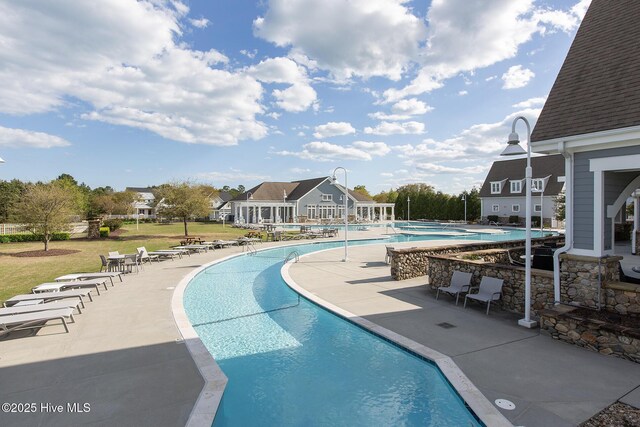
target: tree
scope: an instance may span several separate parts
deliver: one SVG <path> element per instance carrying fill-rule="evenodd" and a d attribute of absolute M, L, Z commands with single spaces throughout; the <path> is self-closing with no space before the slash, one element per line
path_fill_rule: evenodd
<path fill-rule="evenodd" d="M 65 185 L 53 181 L 46 184 L 39 183 L 29 185 L 22 198 L 15 206 L 15 216 L 21 222 L 27 225 L 28 229 L 35 234 L 40 235 L 44 245 L 44 250 L 48 251 L 48 245 L 54 232 L 67 231 L 70 227 L 72 216 L 76 213 L 77 205 L 76 194 Z"/>
<path fill-rule="evenodd" d="M 565 194 L 563 190 L 562 192 L 558 194 L 555 198 L 554 202 L 555 206 L 555 213 L 556 219 L 560 221 L 564 221 L 566 215 Z"/>
<path fill-rule="evenodd" d="M 93 217 L 98 217 L 104 215 L 126 215 L 134 212 L 134 204 L 139 198 L 138 193 L 131 191 L 115 192 L 93 191 L 89 199 L 89 211 L 88 216 Z"/>
<path fill-rule="evenodd" d="M 0 222 L 10 222 L 13 208 L 19 201 L 26 190 L 26 184 L 19 180 L 15 179 L 9 181 L 0 181 Z"/>
<path fill-rule="evenodd" d="M 366 196 L 372 197 L 368 191 L 365 186 L 366 185 L 357 185 L 353 187 L 353 191 L 357 192 Z"/>
<path fill-rule="evenodd" d="M 187 220 L 208 215 L 211 209 L 209 196 L 211 187 L 207 186 L 197 185 L 187 182 L 179 182 L 177 183 L 165 184 L 161 186 L 156 190 L 157 210 L 161 215 L 173 218 L 179 218 L 183 221 L 185 236 L 188 236 Z"/>

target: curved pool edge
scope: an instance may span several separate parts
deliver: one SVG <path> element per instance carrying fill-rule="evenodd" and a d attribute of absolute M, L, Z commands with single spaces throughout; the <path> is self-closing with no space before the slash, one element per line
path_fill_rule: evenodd
<path fill-rule="evenodd" d="M 171 303 L 171 309 L 176 326 L 180 333 L 195 364 L 204 380 L 204 384 L 186 423 L 186 427 L 211 427 L 214 420 L 227 383 L 228 379 L 213 357 L 208 351 L 190 322 L 184 308 L 184 293 L 189 283 L 197 274 L 211 266 L 246 254 L 245 252 L 228 255 L 219 259 L 208 262 L 192 270 L 180 280 L 173 292 Z M 289 247 L 303 245 L 310 242 L 288 242 L 287 244 L 277 245 L 259 249 L 255 252 L 260 252 L 278 247 Z M 385 238 L 376 237 L 357 239 L 358 240 L 385 240 Z"/>
<path fill-rule="evenodd" d="M 376 335 L 388 340 L 405 349 L 433 362 L 440 370 L 447 380 L 478 418 L 487 426 L 506 427 L 513 427 L 512 423 L 502 414 L 493 405 L 471 381 L 450 357 L 370 321 L 339 307 L 301 287 L 289 274 L 289 269 L 292 263 L 287 263 L 282 266 L 280 273 L 284 281 L 291 289 L 307 299 L 332 313 L 349 321 Z M 301 255 L 300 259 L 322 252 L 340 249 L 333 248 Z"/>

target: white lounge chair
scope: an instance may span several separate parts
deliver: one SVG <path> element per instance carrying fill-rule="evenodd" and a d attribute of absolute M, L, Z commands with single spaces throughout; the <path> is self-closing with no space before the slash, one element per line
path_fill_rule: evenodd
<path fill-rule="evenodd" d="M 138 246 L 137 251 L 140 257 L 140 262 L 142 263 L 147 262 L 151 263 L 153 261 L 159 262 L 159 258 L 158 255 L 153 255 L 147 252 L 146 247 L 139 247 Z"/>
<path fill-rule="evenodd" d="M 43 303 L 39 303 L 27 305 L 15 305 L 11 307 L 0 308 L 0 316 L 20 314 L 35 312 L 68 308 L 72 308 L 77 310 L 79 315 L 82 313 L 80 300 L 73 299 L 67 299 L 63 300 L 60 300 Z"/>
<path fill-rule="evenodd" d="M 27 329 L 39 328 L 47 322 L 51 320 L 61 320 L 67 334 L 69 330 L 65 319 L 69 319 L 73 322 L 75 322 L 73 315 L 73 308 L 68 307 L 60 309 L 35 312 L 5 316 L 0 316 L 0 334 L 7 334 L 13 331 Z"/>
<path fill-rule="evenodd" d="M 81 281 L 63 282 L 50 282 L 44 283 L 32 288 L 32 293 L 49 292 L 59 292 L 68 289 L 75 289 L 88 288 L 95 289 L 97 294 L 100 295 L 99 287 L 103 285 L 105 290 L 108 290 L 107 284 L 108 278 L 99 278 L 97 279 L 93 279 Z"/>
<path fill-rule="evenodd" d="M 23 305 L 23 304 L 33 303 L 37 304 L 43 302 L 72 298 L 79 299 L 83 308 L 85 307 L 83 298 L 88 297 L 90 301 L 93 301 L 91 291 L 86 289 L 75 289 L 73 290 L 69 290 L 58 292 L 46 292 L 35 294 L 24 294 L 16 295 L 10 298 L 3 303 L 4 307 L 13 306 L 17 304 Z"/>
<path fill-rule="evenodd" d="M 121 272 L 92 272 L 90 273 L 79 273 L 69 274 L 55 278 L 54 281 L 58 282 L 62 282 L 80 280 L 94 279 L 101 278 L 109 278 L 113 287 L 114 283 L 113 278 L 118 277 L 121 283 L 123 281 Z"/>
<path fill-rule="evenodd" d="M 458 271 L 454 271 L 451 278 L 449 286 L 441 286 L 437 288 L 436 300 L 438 299 L 440 291 L 456 296 L 456 304 L 457 306 L 460 294 L 469 292 L 471 284 L 472 273 Z"/>
<path fill-rule="evenodd" d="M 500 300 L 502 292 L 503 280 L 484 276 L 481 281 L 480 286 L 471 288 L 469 292 L 473 290 L 478 289 L 478 293 L 468 293 L 465 297 L 464 307 L 466 308 L 466 303 L 468 298 L 487 303 L 487 308 L 486 313 L 488 316 L 490 307 L 491 301 Z"/>

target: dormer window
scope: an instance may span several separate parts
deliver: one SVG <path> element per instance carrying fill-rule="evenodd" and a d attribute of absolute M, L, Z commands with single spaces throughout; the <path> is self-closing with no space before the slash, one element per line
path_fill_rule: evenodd
<path fill-rule="evenodd" d="M 498 182 L 491 182 L 491 194 L 500 194 L 502 190 L 502 182 L 500 181 L 496 181 Z"/>
<path fill-rule="evenodd" d="M 513 193 L 521 193 L 522 189 L 522 182 L 521 180 L 517 180 L 515 181 L 511 181 L 510 184 L 510 192 Z"/>
<path fill-rule="evenodd" d="M 532 179 L 532 190 L 537 191 L 544 191 L 544 179 Z"/>
<path fill-rule="evenodd" d="M 321 201 L 325 202 L 329 201 L 327 202 L 333 201 L 332 194 L 322 194 L 321 197 Z"/>

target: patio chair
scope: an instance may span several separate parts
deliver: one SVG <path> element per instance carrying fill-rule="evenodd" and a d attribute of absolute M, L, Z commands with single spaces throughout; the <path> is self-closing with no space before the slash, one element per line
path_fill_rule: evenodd
<path fill-rule="evenodd" d="M 490 307 L 491 301 L 500 300 L 502 292 L 503 280 L 495 278 L 484 276 L 481 280 L 480 286 L 471 288 L 465 297 L 464 306 L 462 307 L 466 308 L 467 299 L 471 298 L 478 301 L 487 303 L 486 313 L 488 316 Z M 470 292 L 477 289 L 477 293 L 472 293 Z"/>
<path fill-rule="evenodd" d="M 515 258 L 513 258 L 510 251 L 507 251 L 508 256 L 510 264 L 515 266 L 524 267 L 525 265 L 525 263 Z"/>
<path fill-rule="evenodd" d="M 472 273 L 458 271 L 454 271 L 449 286 L 441 286 L 437 288 L 436 299 L 437 300 L 439 296 L 439 292 L 442 291 L 456 297 L 456 304 L 457 306 L 460 294 L 463 293 L 469 292 L 471 284 Z"/>
<path fill-rule="evenodd" d="M 137 251 L 140 256 L 140 260 L 141 264 L 145 262 L 149 262 L 150 263 L 154 260 L 159 263 L 159 259 L 158 255 L 152 255 L 148 253 L 145 247 L 139 247 L 138 246 Z"/>
<path fill-rule="evenodd" d="M 0 334 L 7 334 L 13 331 L 26 329 L 30 329 L 42 327 L 47 322 L 51 320 L 61 320 L 67 334 L 69 331 L 66 321 L 67 318 L 74 322 L 73 313 L 74 309 L 70 307 L 59 309 L 4 316 L 0 316 Z"/>
<path fill-rule="evenodd" d="M 139 271 L 139 261 L 140 255 L 138 254 L 129 254 L 124 256 L 123 268 L 128 272 L 131 273 L 133 272 L 133 268 L 135 265 L 136 273 L 140 272 Z"/>

